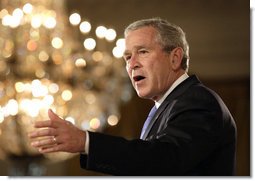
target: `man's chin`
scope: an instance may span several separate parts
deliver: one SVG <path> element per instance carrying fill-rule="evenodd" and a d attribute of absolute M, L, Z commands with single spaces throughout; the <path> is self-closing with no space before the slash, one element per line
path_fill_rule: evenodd
<path fill-rule="evenodd" d="M 149 99 L 153 100 L 153 97 L 151 95 L 140 92 L 136 90 L 138 97 L 139 97 L 143 99 Z"/>

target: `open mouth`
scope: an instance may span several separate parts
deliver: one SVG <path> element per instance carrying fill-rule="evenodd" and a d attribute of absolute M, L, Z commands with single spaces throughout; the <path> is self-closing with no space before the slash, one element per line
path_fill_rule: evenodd
<path fill-rule="evenodd" d="M 133 80 L 136 82 L 140 81 L 146 78 L 143 76 L 137 75 L 139 76 L 135 76 L 134 75 Z"/>

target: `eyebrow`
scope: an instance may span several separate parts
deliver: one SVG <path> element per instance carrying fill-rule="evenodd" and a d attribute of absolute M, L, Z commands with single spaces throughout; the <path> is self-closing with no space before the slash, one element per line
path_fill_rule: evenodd
<path fill-rule="evenodd" d="M 136 47 L 135 45 L 133 49 L 138 50 L 144 48 L 146 48 L 146 46 L 142 45 L 137 45 Z M 123 55 L 127 55 L 130 54 L 131 50 L 125 50 L 123 54 Z"/>

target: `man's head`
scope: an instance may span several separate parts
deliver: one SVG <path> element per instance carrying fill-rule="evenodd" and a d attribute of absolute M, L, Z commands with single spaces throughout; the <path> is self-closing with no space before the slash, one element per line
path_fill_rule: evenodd
<path fill-rule="evenodd" d="M 156 18 L 158 19 L 150 19 L 137 21 L 128 26 L 125 31 L 126 49 L 124 54 L 124 58 L 126 61 L 126 68 L 133 85 L 137 93 L 140 97 L 156 101 L 160 99 L 173 83 L 176 80 L 188 70 L 188 44 L 186 40 L 184 32 L 178 26 L 170 24 L 166 21 Z"/>
<path fill-rule="evenodd" d="M 171 51 L 172 49 L 176 47 L 180 47 L 182 48 L 184 53 L 183 55 L 182 64 L 182 68 L 186 71 L 188 71 L 189 61 L 189 47 L 188 43 L 186 39 L 186 36 L 183 30 L 178 26 L 160 18 L 152 18 L 150 19 L 145 19 L 136 21 L 132 23 L 127 27 L 126 28 L 124 32 L 125 38 L 129 31 L 133 31 L 143 27 L 149 26 L 154 27 L 157 31 L 158 32 L 157 37 L 158 43 L 160 43 L 163 49 L 167 52 Z"/>

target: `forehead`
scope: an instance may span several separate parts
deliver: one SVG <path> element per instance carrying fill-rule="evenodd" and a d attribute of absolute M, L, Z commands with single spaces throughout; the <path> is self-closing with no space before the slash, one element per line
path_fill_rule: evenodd
<path fill-rule="evenodd" d="M 126 38 L 125 36 L 126 49 L 132 49 L 132 47 L 145 45 L 155 43 L 156 41 L 156 37 L 157 33 L 155 29 L 156 28 L 150 27 L 143 27 L 136 30 L 133 30 L 127 33 Z"/>

